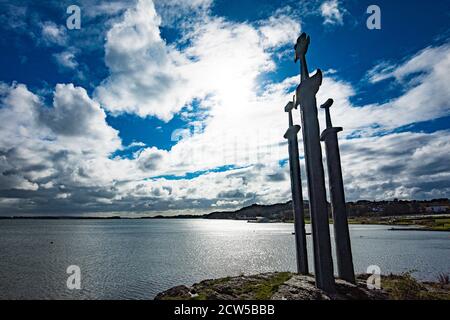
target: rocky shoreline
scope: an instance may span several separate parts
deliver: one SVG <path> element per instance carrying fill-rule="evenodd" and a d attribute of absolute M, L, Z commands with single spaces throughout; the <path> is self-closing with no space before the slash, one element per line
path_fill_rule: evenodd
<path fill-rule="evenodd" d="M 450 288 L 448 283 L 428 282 L 419 282 L 413 278 L 409 274 L 382 276 L 382 289 L 367 289 L 366 275 L 359 276 L 356 285 L 340 280 L 336 280 L 336 294 L 329 294 L 315 287 L 313 275 L 302 275 L 285 272 L 273 272 L 254 275 L 245 275 L 217 279 L 205 280 L 188 287 L 184 285 L 177 286 L 160 293 L 156 296 L 154 300 L 390 300 L 417 299 L 450 300 Z"/>

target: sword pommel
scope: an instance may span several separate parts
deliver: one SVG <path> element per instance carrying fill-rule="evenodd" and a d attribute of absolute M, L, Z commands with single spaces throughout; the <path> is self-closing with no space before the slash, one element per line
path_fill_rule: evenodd
<path fill-rule="evenodd" d="M 330 115 L 330 110 L 329 110 L 333 103 L 334 102 L 333 99 L 328 99 L 325 103 L 321 105 L 321 108 L 325 109 L 326 125 L 327 128 L 332 128 L 331 116 Z"/>
<path fill-rule="evenodd" d="M 298 38 L 296 43 L 294 47 L 295 51 L 295 60 L 293 61 L 297 62 L 300 59 L 306 55 L 310 42 L 310 38 L 307 34 L 303 32 Z"/>

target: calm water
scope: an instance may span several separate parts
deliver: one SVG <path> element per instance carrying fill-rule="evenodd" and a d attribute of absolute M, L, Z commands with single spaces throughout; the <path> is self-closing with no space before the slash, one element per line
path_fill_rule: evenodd
<path fill-rule="evenodd" d="M 204 220 L 1 220 L 0 225 L 0 299 L 48 299 L 52 298 L 67 299 L 149 299 L 161 291 L 180 284 L 190 284 L 208 278 L 273 271 L 295 271 L 293 224 L 251 224 L 244 221 Z M 362 274 L 369 265 L 379 265 L 383 273 L 416 270 L 415 276 L 422 279 L 434 280 L 440 272 L 450 272 L 450 232 L 391 231 L 385 226 L 368 226 L 352 225 L 350 230 L 356 271 Z M 71 291 L 66 288 L 66 268 L 70 265 L 79 265 L 82 275 L 82 289 Z M 311 253 L 311 237 L 308 236 L 309 253 Z M 310 267 L 313 259 L 310 254 Z"/>

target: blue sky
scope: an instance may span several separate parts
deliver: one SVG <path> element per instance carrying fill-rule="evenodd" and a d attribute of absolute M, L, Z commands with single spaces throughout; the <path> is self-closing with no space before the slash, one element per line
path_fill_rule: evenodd
<path fill-rule="evenodd" d="M 118 0 L 109 2 L 97 1 L 1 1 L 0 120 L 2 124 L 0 146 L 0 213 L 135 212 L 140 214 L 198 212 L 236 208 L 253 203 L 272 203 L 288 200 L 290 195 L 286 146 L 282 138 L 287 122 L 283 109 L 298 83 L 298 65 L 294 65 L 292 46 L 301 31 L 307 32 L 312 40 L 308 56 L 310 72 L 320 67 L 326 74 L 318 99 L 334 98 L 333 122 L 346 130 L 341 136 L 344 173 L 348 199 L 426 198 L 447 197 L 450 189 L 449 104 L 448 74 L 450 56 L 449 27 L 450 5 L 449 1 L 377 1 L 381 11 L 381 30 L 369 30 L 366 26 L 368 1 L 344 0 L 287 1 L 159 0 Z M 81 8 L 81 30 L 66 29 L 66 7 L 75 3 Z"/>

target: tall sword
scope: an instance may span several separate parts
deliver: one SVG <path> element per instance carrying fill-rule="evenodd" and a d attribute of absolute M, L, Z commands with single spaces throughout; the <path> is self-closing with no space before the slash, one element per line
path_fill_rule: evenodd
<path fill-rule="evenodd" d="M 319 69 L 311 78 L 309 74 L 306 61 L 306 55 L 311 38 L 304 33 L 302 33 L 295 46 L 295 62 L 300 59 L 301 71 L 301 82 L 297 89 L 296 94 L 297 98 L 296 105 L 300 105 L 300 111 L 302 120 L 302 124 L 304 147 L 308 184 L 309 206 L 311 219 L 314 253 L 314 265 L 316 286 L 325 291 L 331 293 L 335 292 L 335 287 L 331 246 L 325 184 L 321 150 L 316 95 L 322 82 L 322 74 Z"/>
<path fill-rule="evenodd" d="M 297 266 L 297 272 L 301 274 L 309 274 L 306 240 L 304 207 L 302 191 L 301 176 L 297 135 L 300 130 L 300 125 L 293 125 L 292 109 L 294 108 L 295 102 L 289 102 L 285 108 L 285 112 L 288 112 L 289 118 L 289 127 L 284 136 L 288 140 L 289 154 L 290 173 L 293 207 L 295 235 L 296 250 Z"/>
<path fill-rule="evenodd" d="M 341 127 L 333 127 L 329 110 L 333 103 L 333 99 L 329 99 L 320 107 L 325 109 L 326 123 L 326 128 L 321 135 L 321 140 L 325 142 L 326 156 L 329 180 L 330 197 L 334 224 L 334 233 L 338 271 L 339 278 L 355 284 L 355 278 L 349 231 L 348 226 L 346 205 L 342 174 L 340 154 L 337 133 L 343 130 Z"/>

